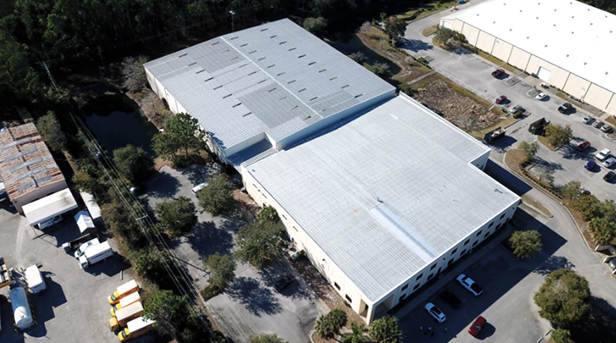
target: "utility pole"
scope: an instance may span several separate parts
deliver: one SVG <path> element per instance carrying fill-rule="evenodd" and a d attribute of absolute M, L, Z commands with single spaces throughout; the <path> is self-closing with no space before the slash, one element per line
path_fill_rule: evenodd
<path fill-rule="evenodd" d="M 231 14 L 232 18 L 232 32 L 234 32 L 234 18 L 235 12 L 232 10 L 230 10 L 229 13 Z"/>
<path fill-rule="evenodd" d="M 52 83 L 52 84 L 60 95 L 61 93 L 58 88 L 54 78 L 49 70 L 47 65 L 45 61 L 39 63 L 43 66 L 47 73 Z"/>

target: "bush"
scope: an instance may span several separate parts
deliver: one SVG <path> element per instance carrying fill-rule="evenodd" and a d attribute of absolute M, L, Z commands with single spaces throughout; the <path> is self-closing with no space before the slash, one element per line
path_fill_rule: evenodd
<path fill-rule="evenodd" d="M 133 146 L 129 144 L 126 147 L 117 149 L 113 151 L 113 160 L 120 174 L 125 178 L 133 185 L 142 184 L 154 170 L 154 161 L 142 148 Z"/>
<path fill-rule="evenodd" d="M 204 210 L 215 216 L 227 211 L 233 209 L 235 205 L 235 201 L 232 195 L 234 188 L 228 181 L 226 176 L 222 174 L 218 174 L 208 180 L 208 185 L 197 193 L 197 198 L 198 196 L 200 206 L 204 208 Z"/>
<path fill-rule="evenodd" d="M 280 222 L 280 219 L 277 212 L 275 208 L 270 205 L 268 205 L 261 209 L 257 215 L 257 220 L 260 222 L 268 221 L 276 223 Z"/>
<path fill-rule="evenodd" d="M 535 303 L 540 307 L 539 314 L 542 318 L 546 319 L 553 323 L 560 328 L 567 328 L 580 323 L 587 319 L 590 312 L 590 299 L 591 295 L 587 280 L 573 271 L 566 269 L 560 269 L 551 273 L 534 296 Z"/>
<path fill-rule="evenodd" d="M 538 231 L 534 230 L 527 231 L 517 231 L 513 232 L 509 239 L 514 254 L 517 257 L 522 259 L 534 256 L 542 249 L 541 235 Z"/>
<path fill-rule="evenodd" d="M 191 200 L 182 196 L 175 200 L 165 200 L 161 203 L 156 204 L 155 211 L 157 217 L 169 232 L 172 238 L 176 238 L 190 231 L 198 222 L 195 205 Z"/>
<path fill-rule="evenodd" d="M 246 225 L 240 228 L 236 240 L 239 247 L 235 252 L 235 256 L 238 260 L 249 263 L 257 268 L 261 268 L 270 261 L 280 258 L 282 254 L 280 246 L 282 233 L 284 232 L 284 228 L 279 223 L 275 223 L 268 221 L 264 221 Z"/>
<path fill-rule="evenodd" d="M 377 342 L 388 343 L 402 343 L 403 339 L 402 332 L 399 327 L 398 320 L 394 317 L 390 316 L 386 316 L 376 320 L 371 324 L 369 332 L 372 339 Z"/>
<path fill-rule="evenodd" d="M 342 309 L 336 308 L 331 310 L 328 314 L 320 316 L 315 323 L 314 329 L 321 337 L 326 339 L 333 338 L 346 323 L 347 319 L 346 313 Z"/>
<path fill-rule="evenodd" d="M 588 228 L 592 234 L 596 242 L 602 244 L 609 244 L 613 239 L 616 235 L 616 224 L 610 221 L 606 218 L 592 218 L 588 224 Z"/>
<path fill-rule="evenodd" d="M 587 194 L 583 194 L 578 198 L 572 200 L 570 204 L 575 210 L 579 211 L 585 221 L 588 221 L 600 215 L 600 201 L 593 195 Z"/>

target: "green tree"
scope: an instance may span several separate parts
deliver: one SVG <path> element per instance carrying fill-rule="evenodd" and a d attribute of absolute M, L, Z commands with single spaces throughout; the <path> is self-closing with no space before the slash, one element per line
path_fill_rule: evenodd
<path fill-rule="evenodd" d="M 347 56 L 357 63 L 361 65 L 363 65 L 368 60 L 364 53 L 360 52 L 356 52 L 349 55 Z"/>
<path fill-rule="evenodd" d="M 154 160 L 140 147 L 136 147 L 130 144 L 125 147 L 117 149 L 113 151 L 113 160 L 120 174 L 125 178 L 133 185 L 137 185 L 142 183 L 151 175 L 154 170 Z"/>
<path fill-rule="evenodd" d="M 267 262 L 278 259 L 283 254 L 279 246 L 284 229 L 280 224 L 267 221 L 248 224 L 240 228 L 236 240 L 239 247 L 235 252 L 235 256 L 238 260 L 249 263 L 258 268 L 263 267 Z"/>
<path fill-rule="evenodd" d="M 172 158 L 176 158 L 178 150 L 184 150 L 184 158 L 188 158 L 190 149 L 196 153 L 204 149 L 205 145 L 204 140 L 205 136 L 205 132 L 199 125 L 198 120 L 185 113 L 179 113 L 166 122 L 164 134 L 158 134 L 153 137 L 152 147 L 157 154 L 167 159 Z"/>
<path fill-rule="evenodd" d="M 400 330 L 397 318 L 390 316 L 386 316 L 376 320 L 371 324 L 369 332 L 371 338 L 379 343 L 403 343 L 403 338 L 402 331 Z"/>
<path fill-rule="evenodd" d="M 391 72 L 389 69 L 389 65 L 386 63 L 374 63 L 370 68 L 371 71 L 378 76 L 386 80 L 391 76 Z"/>
<path fill-rule="evenodd" d="M 217 174 L 208 180 L 208 185 L 199 191 L 197 194 L 200 206 L 209 213 L 215 216 L 230 210 L 234 208 L 235 204 L 235 201 L 232 194 L 234 189 L 233 185 L 229 183 L 225 175 L 221 174 Z"/>
<path fill-rule="evenodd" d="M 599 210 L 603 217 L 604 218 L 611 222 L 616 222 L 616 203 L 612 200 L 605 200 L 600 204 L 600 208 Z"/>
<path fill-rule="evenodd" d="M 331 317 L 327 315 L 321 315 L 316 321 L 314 327 L 315 332 L 321 337 L 327 339 L 334 338 L 335 333 L 334 327 L 331 320 Z"/>
<path fill-rule="evenodd" d="M 528 142 L 524 141 L 519 144 L 518 149 L 519 150 L 525 155 L 525 159 L 522 163 L 532 160 L 537 152 L 539 147 L 537 142 Z"/>
<path fill-rule="evenodd" d="M 327 315 L 331 318 L 331 322 L 336 332 L 346 324 L 347 320 L 347 315 L 345 311 L 339 308 L 333 308 Z"/>
<path fill-rule="evenodd" d="M 555 124 L 550 124 L 545 126 L 545 136 L 548 142 L 554 147 L 559 147 L 565 144 L 569 143 L 569 142 L 573 136 L 572 130 L 569 125 L 563 126 L 559 124 L 553 125 Z"/>
<path fill-rule="evenodd" d="M 387 14 L 385 12 L 381 12 L 380 14 L 381 22 L 384 23 L 386 18 L 387 18 Z"/>
<path fill-rule="evenodd" d="M 609 244 L 613 239 L 616 235 L 616 223 L 609 221 L 606 217 L 601 218 L 595 217 L 588 222 L 588 228 L 593 235 L 594 239 L 599 243 L 604 244 Z"/>
<path fill-rule="evenodd" d="M 144 318 L 156 321 L 156 329 L 162 334 L 176 338 L 179 324 L 184 322 L 190 313 L 186 301 L 186 297 L 179 296 L 168 290 L 160 290 L 145 301 L 143 315 Z"/>
<path fill-rule="evenodd" d="M 72 176 L 71 180 L 76 188 L 79 190 L 91 193 L 94 193 L 100 184 L 97 179 L 85 172 L 78 171 Z"/>
<path fill-rule="evenodd" d="M 144 246 L 147 242 L 143 233 L 143 229 L 136 220 L 129 208 L 127 208 L 123 202 L 113 198 L 111 202 L 101 206 L 101 215 L 104 221 L 112 233 L 120 234 L 131 248 L 137 249 Z"/>
<path fill-rule="evenodd" d="M 217 253 L 204 259 L 204 268 L 209 271 L 209 278 L 208 282 L 214 287 L 222 291 L 234 280 L 236 264 L 232 255 L 222 255 Z"/>
<path fill-rule="evenodd" d="M 270 221 L 276 223 L 280 222 L 280 219 L 277 212 L 275 208 L 270 205 L 269 205 L 262 208 L 257 215 L 257 219 L 259 222 Z"/>
<path fill-rule="evenodd" d="M 413 89 L 412 86 L 407 83 L 402 82 L 398 86 L 400 90 L 400 91 L 411 97 L 417 94 L 417 90 Z"/>
<path fill-rule="evenodd" d="M 351 333 L 344 334 L 342 339 L 343 343 L 367 343 L 368 341 L 366 337 L 365 338 L 364 333 L 366 330 L 363 324 L 358 324 L 357 322 L 353 321 L 351 324 Z"/>
<path fill-rule="evenodd" d="M 558 328 L 551 331 L 551 338 L 553 339 L 555 343 L 569 343 L 570 341 L 570 334 L 569 330 L 561 329 L 562 328 Z"/>
<path fill-rule="evenodd" d="M 523 259 L 535 256 L 542 248 L 541 235 L 538 231 L 534 230 L 529 230 L 527 231 L 514 231 L 509 239 L 510 244 L 514 251 L 513 252 L 516 257 Z"/>
<path fill-rule="evenodd" d="M 55 152 L 61 152 L 65 149 L 67 141 L 66 137 L 53 111 L 48 111 L 47 114 L 39 118 L 36 124 L 38 130 L 41 136 L 47 145 Z"/>
<path fill-rule="evenodd" d="M 581 187 L 581 183 L 578 181 L 570 181 L 562 187 L 560 191 L 561 193 L 566 199 L 571 200 L 579 198 L 583 193 L 584 189 Z"/>
<path fill-rule="evenodd" d="M 311 17 L 309 17 L 304 20 L 303 24 L 303 28 L 312 33 L 316 35 L 323 33 L 323 32 L 327 25 L 327 21 L 322 17 L 315 18 Z"/>
<path fill-rule="evenodd" d="M 534 297 L 535 304 L 540 307 L 539 314 L 542 318 L 546 319 L 553 323 L 558 327 L 567 329 L 586 320 L 590 311 L 590 292 L 587 280 L 573 271 L 566 269 L 560 269 L 551 273 L 546 279 L 544 283 Z"/>
<path fill-rule="evenodd" d="M 600 207 L 601 203 L 594 195 L 588 194 L 584 194 L 577 198 L 578 199 L 573 199 L 570 204 L 575 210 L 579 211 L 582 216 L 584 220 L 588 221 L 600 215 Z"/>
<path fill-rule="evenodd" d="M 125 57 L 121 64 L 121 71 L 123 83 L 123 87 L 127 89 L 131 92 L 139 92 L 144 88 L 147 81 L 145 70 L 143 64 L 147 62 L 147 58 L 144 56 L 140 56 L 136 57 Z"/>
<path fill-rule="evenodd" d="M 250 340 L 250 343 L 289 343 L 289 342 L 279 337 L 275 334 L 265 334 L 255 337 Z"/>
<path fill-rule="evenodd" d="M 392 17 L 385 21 L 385 31 L 388 35 L 389 39 L 392 40 L 396 39 L 400 36 L 405 34 L 404 33 L 406 28 L 406 23 L 402 20 L 399 19 L 395 17 Z"/>
<path fill-rule="evenodd" d="M 176 238 L 190 231 L 198 222 L 196 207 L 192 201 L 185 197 L 181 196 L 176 200 L 165 200 L 161 203 L 156 204 L 155 211 L 157 217 L 165 227 L 169 230 L 171 237 Z"/>

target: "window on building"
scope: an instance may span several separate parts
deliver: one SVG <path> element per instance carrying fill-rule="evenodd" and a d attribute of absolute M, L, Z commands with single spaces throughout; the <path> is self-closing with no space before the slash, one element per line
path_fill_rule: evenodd
<path fill-rule="evenodd" d="M 463 251 L 462 249 L 460 256 L 464 255 L 466 251 L 466 249 L 464 249 Z"/>
<path fill-rule="evenodd" d="M 452 264 L 454 262 L 454 258 L 451 258 L 448 262 L 447 264 L 448 266 Z"/>
<path fill-rule="evenodd" d="M 470 239 L 469 239 L 465 241 L 464 244 L 465 245 L 467 245 L 470 241 Z"/>
<path fill-rule="evenodd" d="M 350 303 L 352 303 L 352 299 L 347 295 L 345 295 L 345 299 Z"/>
<path fill-rule="evenodd" d="M 434 274 L 430 274 L 427 279 L 428 280 L 432 279 L 433 278 L 435 274 L 433 273 Z"/>
<path fill-rule="evenodd" d="M 490 233 L 491 232 L 486 232 L 486 235 L 485 233 L 484 238 L 486 238 Z"/>
<path fill-rule="evenodd" d="M 478 243 L 480 241 L 475 241 L 472 246 L 475 247 Z"/>
<path fill-rule="evenodd" d="M 487 227 L 489 228 L 493 226 L 494 222 L 490 222 L 489 226 Z"/>
<path fill-rule="evenodd" d="M 500 217 L 500 219 L 503 219 L 505 215 L 505 213 L 503 213 Z"/>
<path fill-rule="evenodd" d="M 401 288 L 401 291 L 403 291 L 408 288 L 409 284 L 407 284 Z"/>
<path fill-rule="evenodd" d="M 400 296 L 399 301 L 400 303 L 403 299 L 404 301 L 404 299 L 406 295 L 401 295 L 403 296 Z"/>
<path fill-rule="evenodd" d="M 287 220 L 286 216 L 284 215 L 282 215 L 282 218 L 286 220 Z"/>
<path fill-rule="evenodd" d="M 502 225 L 503 224 L 499 224 L 496 226 L 496 230 L 498 230 Z"/>
<path fill-rule="evenodd" d="M 295 231 L 298 231 L 296 227 L 294 225 L 293 228 Z"/>
<path fill-rule="evenodd" d="M 430 268 L 430 270 L 433 270 L 436 266 L 438 264 L 433 264 Z"/>
<path fill-rule="evenodd" d="M 416 280 L 418 280 L 422 278 L 423 274 L 424 273 L 420 274 L 416 277 Z"/>
<path fill-rule="evenodd" d="M 457 252 L 457 248 L 453 250 L 452 249 L 451 255 L 455 254 Z"/>
<path fill-rule="evenodd" d="M 480 230 L 476 233 L 476 237 L 478 237 L 482 232 L 482 230 Z"/>
<path fill-rule="evenodd" d="M 422 285 L 420 284 L 416 284 L 413 289 L 413 291 L 414 291 L 420 287 Z"/>
<path fill-rule="evenodd" d="M 335 282 L 334 281 L 334 286 L 339 290 L 341 290 L 340 286 Z"/>

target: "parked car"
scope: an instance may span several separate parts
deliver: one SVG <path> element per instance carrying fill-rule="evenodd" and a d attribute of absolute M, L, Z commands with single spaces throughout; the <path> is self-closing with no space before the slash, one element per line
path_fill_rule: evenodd
<path fill-rule="evenodd" d="M 545 93 L 541 92 L 540 93 L 536 95 L 536 99 L 540 101 L 542 101 L 548 97 L 549 96 Z"/>
<path fill-rule="evenodd" d="M 587 141 L 583 141 L 585 142 L 581 143 L 578 145 L 576 147 L 578 151 L 583 151 L 587 149 L 591 146 L 591 143 Z"/>
<path fill-rule="evenodd" d="M 63 220 L 63 216 L 62 215 L 58 215 L 56 216 L 51 218 L 38 224 L 39 229 L 42 230 L 46 229 L 62 221 Z"/>
<path fill-rule="evenodd" d="M 274 285 L 275 289 L 279 292 L 281 291 L 293 283 L 296 280 L 290 275 L 286 275 L 276 281 Z"/>
<path fill-rule="evenodd" d="M 603 180 L 608 181 L 606 182 L 611 182 L 614 178 L 615 176 L 616 178 L 616 173 L 612 172 L 614 171 L 609 171 L 605 176 L 604 174 Z"/>
<path fill-rule="evenodd" d="M 446 319 L 446 317 L 444 313 L 437 307 L 433 304 L 434 303 L 428 302 L 424 307 L 427 312 L 435 319 L 440 323 L 443 323 Z"/>
<path fill-rule="evenodd" d="M 460 307 L 461 306 L 461 302 L 459 298 L 454 294 L 448 291 L 449 290 L 445 290 L 440 293 L 441 298 L 445 300 L 451 307 L 456 308 Z"/>
<path fill-rule="evenodd" d="M 505 71 L 502 69 L 498 69 L 494 71 L 491 74 L 493 77 L 498 78 L 505 74 Z"/>
<path fill-rule="evenodd" d="M 597 165 L 596 162 L 591 160 L 592 161 L 588 161 L 584 167 L 586 169 L 590 171 L 593 171 L 591 170 L 595 169 L 596 165 Z"/>
<path fill-rule="evenodd" d="M 612 127 L 609 125 L 606 124 L 601 127 L 601 131 L 605 132 L 606 133 L 610 133 L 612 131 Z"/>
<path fill-rule="evenodd" d="M 511 107 L 508 110 L 509 113 L 514 114 L 520 112 L 524 112 L 524 108 L 521 108 L 523 107 L 519 105 L 515 105 Z"/>
<path fill-rule="evenodd" d="M 503 95 L 500 96 L 495 99 L 495 103 L 498 104 L 502 104 L 506 102 L 507 101 L 507 97 Z"/>
<path fill-rule="evenodd" d="M 606 159 L 603 163 L 603 165 L 607 168 L 609 168 L 616 163 L 616 158 L 614 156 L 610 156 L 610 157 Z"/>
<path fill-rule="evenodd" d="M 604 124 L 604 123 L 598 120 L 597 120 L 591 125 L 595 128 L 601 128 Z"/>
<path fill-rule="evenodd" d="M 616 270 L 616 259 L 613 259 L 609 262 L 609 266 L 612 271 Z"/>
<path fill-rule="evenodd" d="M 574 108 L 573 107 L 570 103 L 563 103 L 558 109 L 559 112 L 564 114 Z"/>
<path fill-rule="evenodd" d="M 600 161 L 604 161 L 606 159 L 610 156 L 611 152 L 608 148 L 601 150 L 600 152 L 595 155 L 596 159 Z"/>
<path fill-rule="evenodd" d="M 486 323 L 487 322 L 485 318 L 481 316 L 479 316 L 472 324 L 469 328 L 469 333 L 474 336 L 477 336 L 480 331 Z"/>
<path fill-rule="evenodd" d="M 461 274 L 457 277 L 457 281 L 465 288 L 476 296 L 479 296 L 483 291 L 483 289 L 479 286 L 469 277 L 464 274 Z"/>
<path fill-rule="evenodd" d="M 582 121 L 585 124 L 590 124 L 594 119 L 593 117 L 589 116 L 585 116 Z"/>
<path fill-rule="evenodd" d="M 130 187 L 129 190 L 131 193 L 135 194 L 143 192 L 145 189 L 145 185 L 141 184 L 138 184 L 138 185 Z"/>

